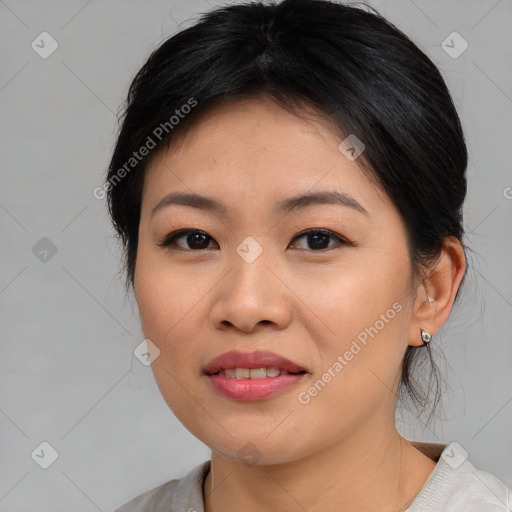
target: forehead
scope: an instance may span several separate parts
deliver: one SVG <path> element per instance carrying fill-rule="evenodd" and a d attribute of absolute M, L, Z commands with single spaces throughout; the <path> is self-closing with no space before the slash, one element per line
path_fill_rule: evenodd
<path fill-rule="evenodd" d="M 310 107 L 296 113 L 282 107 L 269 98 L 261 97 L 240 101 L 232 101 L 218 105 L 204 114 L 171 142 L 170 147 L 159 151 L 148 167 L 142 203 L 150 203 L 154 206 L 164 194 L 174 190 L 211 195 L 225 199 L 228 204 L 243 201 L 268 201 L 275 203 L 284 197 L 295 195 L 299 192 L 322 190 L 335 190 L 348 193 L 362 204 L 379 200 L 391 206 L 387 196 L 373 184 L 361 169 L 356 160 L 350 161 L 338 148 L 344 137 L 323 114 Z"/>

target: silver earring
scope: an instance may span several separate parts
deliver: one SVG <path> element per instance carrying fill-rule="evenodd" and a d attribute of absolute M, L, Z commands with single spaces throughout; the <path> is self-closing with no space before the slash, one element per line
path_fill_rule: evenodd
<path fill-rule="evenodd" d="M 432 297 L 428 296 L 428 302 L 434 302 L 434 299 Z"/>
<path fill-rule="evenodd" d="M 422 340 L 425 346 L 429 344 L 432 340 L 432 335 L 426 331 L 422 329 L 420 329 L 421 335 Z"/>

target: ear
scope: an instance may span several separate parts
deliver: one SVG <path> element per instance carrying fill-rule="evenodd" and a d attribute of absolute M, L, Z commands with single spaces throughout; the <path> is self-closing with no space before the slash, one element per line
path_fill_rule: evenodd
<path fill-rule="evenodd" d="M 445 238 L 439 260 L 433 268 L 429 269 L 424 282 L 418 285 L 409 334 L 408 344 L 412 346 L 422 346 L 421 328 L 433 336 L 439 331 L 450 315 L 457 291 L 464 276 L 466 268 L 466 260 L 463 247 L 456 237 L 450 236 Z"/>

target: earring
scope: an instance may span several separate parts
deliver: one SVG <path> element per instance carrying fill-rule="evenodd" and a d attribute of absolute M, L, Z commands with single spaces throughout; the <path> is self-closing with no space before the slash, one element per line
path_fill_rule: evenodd
<path fill-rule="evenodd" d="M 432 297 L 428 296 L 428 302 L 434 302 L 434 299 Z"/>
<path fill-rule="evenodd" d="M 422 341 L 426 347 L 432 340 L 432 335 L 430 334 L 426 331 L 422 329 L 420 329 Z"/>

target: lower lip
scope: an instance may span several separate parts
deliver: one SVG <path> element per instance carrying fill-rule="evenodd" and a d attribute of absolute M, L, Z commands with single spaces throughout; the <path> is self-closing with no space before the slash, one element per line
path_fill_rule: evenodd
<path fill-rule="evenodd" d="M 243 379 L 231 378 L 219 375 L 209 375 L 208 377 L 214 388 L 221 394 L 232 399 L 242 401 L 256 401 L 266 399 L 298 384 L 307 374 L 288 375 L 281 375 L 274 377 L 268 377 L 260 379 Z"/>

